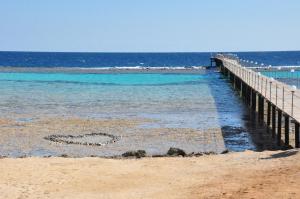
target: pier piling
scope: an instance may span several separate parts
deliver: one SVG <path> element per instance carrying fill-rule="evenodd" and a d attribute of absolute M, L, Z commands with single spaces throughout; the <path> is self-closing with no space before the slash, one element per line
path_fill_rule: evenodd
<path fill-rule="evenodd" d="M 271 104 L 268 100 L 267 113 L 267 124 L 268 132 L 269 132 L 271 121 Z"/>
<path fill-rule="evenodd" d="M 299 148 L 300 143 L 299 142 L 299 123 L 297 122 L 295 122 L 295 148 Z"/>
<path fill-rule="evenodd" d="M 277 121 L 278 125 L 277 123 L 277 143 L 279 147 L 281 144 L 281 137 L 282 123 L 282 112 L 283 111 L 279 110 L 278 111 L 277 117 L 278 115 Z"/>
<path fill-rule="evenodd" d="M 272 136 L 274 139 L 276 132 L 276 108 L 273 104 L 272 106 Z"/>
<path fill-rule="evenodd" d="M 252 111 L 255 112 L 256 110 L 256 100 L 257 96 L 256 98 L 256 93 L 253 89 L 252 92 Z"/>
<path fill-rule="evenodd" d="M 285 115 L 285 145 L 288 146 L 289 146 L 289 125 L 290 121 L 289 120 L 289 116 L 287 115 Z"/>
<path fill-rule="evenodd" d="M 261 119 L 262 125 L 264 122 L 264 98 L 265 97 L 261 96 Z"/>

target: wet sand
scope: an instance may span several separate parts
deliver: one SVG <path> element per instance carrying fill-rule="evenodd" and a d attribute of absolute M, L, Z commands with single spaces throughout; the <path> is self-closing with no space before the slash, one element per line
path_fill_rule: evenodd
<path fill-rule="evenodd" d="M 221 130 L 217 128 L 214 129 L 200 130 L 188 128 L 146 128 L 144 127 L 157 121 L 142 118 L 120 119 L 102 119 L 62 118 L 43 118 L 32 121 L 19 121 L 4 119 L 0 120 L 1 135 L 0 138 L 0 155 L 11 157 L 36 156 L 42 157 L 49 156 L 89 157 L 90 156 L 107 157 L 120 156 L 127 151 L 140 150 L 146 150 L 147 156 L 164 155 L 172 147 L 183 149 L 187 154 L 196 153 L 221 153 L 226 150 Z M 67 136 L 71 136 L 63 139 L 67 141 L 81 142 L 84 144 L 70 144 L 63 142 L 53 142 L 45 138 L 52 135 Z M 106 134 L 117 138 L 116 141 L 102 146 L 93 146 L 93 144 L 97 144 L 102 141 L 107 142 L 111 138 L 107 136 L 88 136 L 99 133 Z M 90 141 L 91 145 L 85 144 Z M 84 137 L 80 136 L 88 135 Z"/>
<path fill-rule="evenodd" d="M 119 160 L 115 159 L 85 158 L 74 159 L 66 158 L 48 158 L 0 159 L 0 198 L 116 198 L 120 199 L 127 198 L 178 198 L 182 199 L 217 198 L 299 198 L 300 191 L 299 187 L 300 181 L 300 154 L 294 150 L 289 151 L 266 151 L 261 153 L 248 151 L 239 153 L 233 153 L 222 155 L 215 155 L 187 158 L 151 158 Z"/>

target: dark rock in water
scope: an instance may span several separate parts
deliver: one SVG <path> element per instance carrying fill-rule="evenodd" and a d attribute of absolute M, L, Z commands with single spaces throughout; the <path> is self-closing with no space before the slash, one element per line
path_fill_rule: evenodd
<path fill-rule="evenodd" d="M 222 126 L 221 128 L 223 135 L 229 136 L 231 135 L 235 136 L 236 135 L 242 134 L 246 132 L 246 129 L 242 128 L 242 127 L 226 126 Z"/>
<path fill-rule="evenodd" d="M 167 155 L 172 156 L 186 156 L 186 154 L 184 150 L 177 148 L 172 148 L 172 147 L 168 150 Z"/>
<path fill-rule="evenodd" d="M 146 155 L 146 151 L 144 150 L 139 150 L 135 151 L 129 151 L 122 154 L 123 157 L 134 157 L 138 158 L 145 157 Z"/>

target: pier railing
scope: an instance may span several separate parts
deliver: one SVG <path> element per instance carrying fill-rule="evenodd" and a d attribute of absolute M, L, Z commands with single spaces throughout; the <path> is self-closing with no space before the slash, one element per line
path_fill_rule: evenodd
<path fill-rule="evenodd" d="M 289 115 L 292 118 L 298 122 L 300 122 L 300 91 L 295 86 L 291 86 L 284 83 L 263 75 L 248 68 L 239 63 L 239 59 L 234 56 L 219 54 L 215 58 L 222 60 L 223 64 L 229 71 L 242 80 L 249 86 L 256 91 L 279 109 L 285 114 Z"/>

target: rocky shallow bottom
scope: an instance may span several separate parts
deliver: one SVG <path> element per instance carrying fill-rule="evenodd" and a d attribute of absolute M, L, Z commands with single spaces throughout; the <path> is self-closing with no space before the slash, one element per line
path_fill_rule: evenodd
<path fill-rule="evenodd" d="M 220 154 L 229 151 L 235 151 L 254 150 L 258 151 L 279 149 L 276 145 L 270 134 L 266 133 L 264 128 L 252 124 L 251 120 L 245 120 L 247 129 L 241 127 L 229 126 L 224 126 L 220 128 L 212 128 L 201 130 L 189 128 L 148 128 L 159 121 L 141 118 L 117 119 L 94 119 L 72 118 L 55 118 L 47 118 L 28 120 L 17 120 L 0 118 L 0 127 L 1 131 L 0 142 L 0 157 L 28 157 L 32 156 L 45 157 L 106 157 L 111 158 L 138 157 L 186 156 L 197 156 L 205 154 Z"/>
<path fill-rule="evenodd" d="M 73 118 L 43 118 L 43 119 L 23 121 L 17 121 L 6 119 L 0 119 L 1 136 L 0 141 L 0 155 L 10 157 L 40 156 L 41 157 L 59 156 L 74 157 L 86 157 L 90 156 L 109 157 L 120 157 L 127 152 L 142 150 L 148 156 L 161 156 L 166 155 L 170 148 L 177 148 L 183 150 L 185 154 L 220 153 L 226 151 L 221 129 L 215 128 L 216 129 L 199 130 L 187 128 L 144 128 L 145 124 L 154 123 L 156 122 L 148 119 L 135 118 L 133 119 L 110 119 L 104 120 Z"/>

